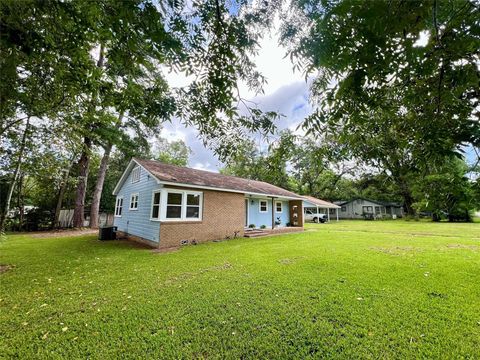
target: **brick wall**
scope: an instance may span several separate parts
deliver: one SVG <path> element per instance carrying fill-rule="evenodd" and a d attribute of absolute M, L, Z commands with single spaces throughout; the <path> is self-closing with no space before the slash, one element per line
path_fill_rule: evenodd
<path fill-rule="evenodd" d="M 182 240 L 201 242 L 218 239 L 233 238 L 236 231 L 239 238 L 244 236 L 245 198 L 243 194 L 198 189 L 203 191 L 203 216 L 202 221 L 161 222 L 160 227 L 160 239 L 159 248 L 166 248 L 175 246 L 179 246 Z"/>

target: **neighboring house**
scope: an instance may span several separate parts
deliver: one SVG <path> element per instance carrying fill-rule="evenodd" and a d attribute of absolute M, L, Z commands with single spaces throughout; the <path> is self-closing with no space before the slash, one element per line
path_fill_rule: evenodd
<path fill-rule="evenodd" d="M 339 218 L 344 219 L 363 219 L 366 214 L 371 214 L 376 218 L 403 217 L 403 208 L 401 204 L 393 202 L 383 202 L 359 198 L 348 201 L 337 201 L 334 203 L 340 207 Z"/>
<path fill-rule="evenodd" d="M 330 221 L 330 218 L 333 217 L 338 221 L 339 217 L 339 212 L 340 206 L 333 203 L 310 196 L 303 196 L 304 200 L 303 204 L 304 208 L 304 215 L 308 212 L 316 214 L 327 214 L 328 221 Z"/>
<path fill-rule="evenodd" d="M 303 231 L 303 220 L 302 197 L 294 193 L 267 183 L 166 164 L 151 160 L 143 160 L 134 158 L 130 162 L 112 193 L 116 196 L 114 224 L 120 232 L 135 240 L 160 248 L 177 246 L 183 244 L 244 236 L 244 231 L 251 224 L 258 228 L 264 226 L 275 231 Z"/>

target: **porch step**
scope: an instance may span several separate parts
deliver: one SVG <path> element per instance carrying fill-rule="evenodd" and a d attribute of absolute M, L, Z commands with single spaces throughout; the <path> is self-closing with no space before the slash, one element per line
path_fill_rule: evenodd
<path fill-rule="evenodd" d="M 244 237 L 251 238 L 255 237 L 259 237 L 269 235 L 269 232 L 264 231 L 262 230 L 254 229 L 252 230 L 245 230 L 244 235 Z"/>

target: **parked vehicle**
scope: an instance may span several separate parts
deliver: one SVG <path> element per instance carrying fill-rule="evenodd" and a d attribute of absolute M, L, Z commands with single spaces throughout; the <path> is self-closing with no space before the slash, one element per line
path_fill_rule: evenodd
<path fill-rule="evenodd" d="M 327 220 L 327 215 L 322 213 L 316 213 L 310 210 L 306 210 L 305 213 L 305 221 L 312 221 L 316 223 L 325 223 Z"/>

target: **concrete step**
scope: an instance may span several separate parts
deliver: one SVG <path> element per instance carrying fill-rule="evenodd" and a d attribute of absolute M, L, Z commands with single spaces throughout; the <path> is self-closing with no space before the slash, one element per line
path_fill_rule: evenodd
<path fill-rule="evenodd" d="M 246 230 L 244 233 L 244 237 L 250 238 L 255 237 L 259 237 L 269 235 L 269 233 L 268 232 L 256 229 L 252 229 L 254 230 Z"/>

